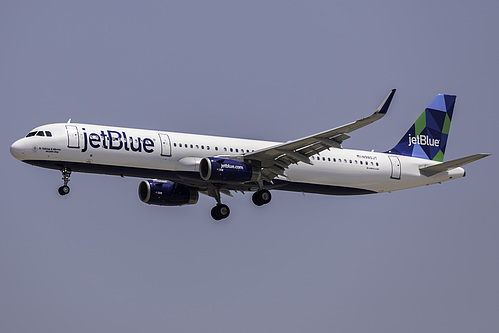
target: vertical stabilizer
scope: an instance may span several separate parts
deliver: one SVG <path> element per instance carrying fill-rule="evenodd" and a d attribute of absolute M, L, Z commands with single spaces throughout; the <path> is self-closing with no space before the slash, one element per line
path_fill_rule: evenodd
<path fill-rule="evenodd" d="M 454 95 L 439 94 L 433 100 L 399 142 L 396 146 L 387 152 L 388 153 L 421 158 L 442 162 L 444 157 L 450 125 L 456 98 Z"/>

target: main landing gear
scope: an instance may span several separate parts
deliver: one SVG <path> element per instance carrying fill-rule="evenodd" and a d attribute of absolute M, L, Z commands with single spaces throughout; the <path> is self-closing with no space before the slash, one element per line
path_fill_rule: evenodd
<path fill-rule="evenodd" d="M 65 167 L 61 170 L 63 177 L 64 185 L 60 187 L 59 186 L 58 193 L 62 196 L 67 195 L 70 191 L 70 189 L 68 185 L 67 185 L 70 179 L 69 178 L 71 174 L 71 171 Z"/>
<path fill-rule="evenodd" d="M 226 205 L 221 203 L 220 194 L 220 190 L 209 190 L 208 195 L 216 199 L 217 205 L 213 207 L 211 211 L 211 215 L 213 219 L 218 221 L 224 219 L 228 217 L 230 213 L 230 208 Z M 260 206 L 267 204 L 271 201 L 271 193 L 267 190 L 263 189 L 255 192 L 252 196 L 252 200 L 255 205 Z"/>
<path fill-rule="evenodd" d="M 271 201 L 271 193 L 267 190 L 263 189 L 255 192 L 252 196 L 252 200 L 255 205 L 260 206 L 267 204 Z"/>
<path fill-rule="evenodd" d="M 210 190 L 208 191 L 208 195 L 212 197 L 217 201 L 217 205 L 211 209 L 211 215 L 213 219 L 218 221 L 227 218 L 230 214 L 230 210 L 228 206 L 224 204 L 221 203 L 221 199 L 220 190 L 218 189 L 213 189 L 215 190 Z"/>
<path fill-rule="evenodd" d="M 228 206 L 224 204 L 220 203 L 219 203 L 214 207 L 212 208 L 211 213 L 212 218 L 218 221 L 224 219 L 228 217 L 230 213 L 230 210 Z"/>

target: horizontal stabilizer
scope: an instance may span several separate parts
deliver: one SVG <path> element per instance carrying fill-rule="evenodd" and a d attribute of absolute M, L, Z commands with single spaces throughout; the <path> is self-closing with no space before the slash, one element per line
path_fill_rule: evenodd
<path fill-rule="evenodd" d="M 439 173 L 447 171 L 464 165 L 475 161 L 488 156 L 491 154 L 485 153 L 481 153 L 465 157 L 450 161 L 430 166 L 421 168 L 420 170 L 421 174 L 429 177 Z"/>

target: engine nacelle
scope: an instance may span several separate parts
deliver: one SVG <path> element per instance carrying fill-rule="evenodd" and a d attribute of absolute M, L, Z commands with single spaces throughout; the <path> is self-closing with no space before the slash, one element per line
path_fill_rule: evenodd
<path fill-rule="evenodd" d="M 261 179 L 261 173 L 259 168 L 254 167 L 247 163 L 235 160 L 211 157 L 206 157 L 201 160 L 199 166 L 199 170 L 201 178 L 206 181 L 209 181 L 225 183 L 238 183 L 255 182 Z"/>
<path fill-rule="evenodd" d="M 176 183 L 165 181 L 159 181 L 148 180 L 140 182 L 138 192 L 140 200 L 145 203 L 149 204 L 167 206 L 178 206 L 196 204 L 198 200 L 199 196 L 197 189 L 192 188 Z"/>

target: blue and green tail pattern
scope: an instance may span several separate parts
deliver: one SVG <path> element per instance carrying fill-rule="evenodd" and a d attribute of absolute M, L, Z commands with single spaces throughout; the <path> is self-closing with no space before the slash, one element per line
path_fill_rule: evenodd
<path fill-rule="evenodd" d="M 416 121 L 396 146 L 387 152 L 388 153 L 414 157 L 443 162 L 444 155 L 455 103 L 456 95 L 439 94 L 433 100 Z"/>

